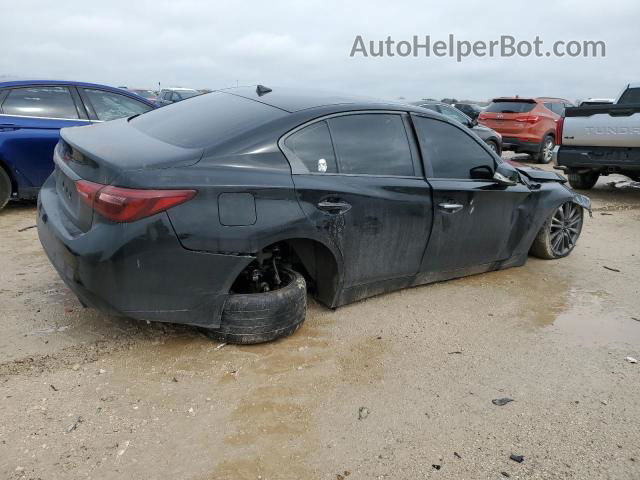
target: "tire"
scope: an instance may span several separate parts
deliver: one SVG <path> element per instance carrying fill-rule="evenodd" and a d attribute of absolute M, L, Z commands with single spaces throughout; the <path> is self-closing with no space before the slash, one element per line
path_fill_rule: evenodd
<path fill-rule="evenodd" d="M 304 277 L 298 272 L 282 269 L 281 277 L 287 277 L 288 283 L 283 288 L 263 293 L 231 294 L 228 298 L 223 310 L 220 327 L 216 329 L 209 329 L 205 331 L 209 337 L 222 342 L 238 344 L 256 344 L 270 341 L 293 334 L 305 320 L 307 303 L 306 284 Z"/>
<path fill-rule="evenodd" d="M 538 163 L 545 164 L 551 163 L 553 152 L 555 145 L 555 141 L 553 135 L 546 135 L 541 143 L 539 152 L 531 157 Z"/>
<path fill-rule="evenodd" d="M 558 207 L 553 213 L 545 222 L 535 239 L 530 250 L 531 254 L 539 258 L 546 259 L 556 259 L 566 257 L 574 249 L 581 232 L 584 216 L 582 207 L 572 202 L 566 202 Z"/>
<path fill-rule="evenodd" d="M 569 184 L 575 189 L 586 190 L 591 189 L 596 183 L 600 175 L 600 173 L 596 171 L 589 172 L 583 173 L 568 172 L 568 178 Z"/>
<path fill-rule="evenodd" d="M 490 149 L 494 152 L 499 156 L 501 155 L 498 146 L 496 142 L 492 140 L 488 140 L 486 143 Z"/>
<path fill-rule="evenodd" d="M 4 169 L 0 165 L 0 210 L 2 210 L 6 205 L 11 197 L 12 191 L 12 186 L 11 181 L 8 175 Z"/>

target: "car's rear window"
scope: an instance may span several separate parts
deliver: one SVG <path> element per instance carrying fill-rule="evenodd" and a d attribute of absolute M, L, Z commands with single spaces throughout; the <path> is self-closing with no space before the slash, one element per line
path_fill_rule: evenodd
<path fill-rule="evenodd" d="M 640 104 L 640 88 L 628 88 L 622 95 L 617 104 Z"/>
<path fill-rule="evenodd" d="M 224 92 L 216 92 L 200 96 L 151 111 L 130 120 L 130 124 L 143 133 L 168 143 L 187 148 L 200 148 L 209 147 L 221 142 L 231 136 L 239 135 L 270 121 L 286 115 L 287 113 L 271 106 Z"/>
<path fill-rule="evenodd" d="M 536 104 L 531 102 L 503 101 L 499 102 L 492 102 L 487 108 L 484 112 L 495 113 L 525 113 L 530 111 L 534 108 Z"/>

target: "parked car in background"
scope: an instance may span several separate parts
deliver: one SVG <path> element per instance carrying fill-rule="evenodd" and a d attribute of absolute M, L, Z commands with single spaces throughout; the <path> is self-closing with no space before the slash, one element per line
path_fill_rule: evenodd
<path fill-rule="evenodd" d="M 585 100 L 579 101 L 577 106 L 599 105 L 604 105 L 611 104 L 615 103 L 616 100 L 611 98 L 590 98 Z"/>
<path fill-rule="evenodd" d="M 446 103 L 435 101 L 424 102 L 424 101 L 414 102 L 414 104 L 442 114 L 449 118 L 458 122 L 468 127 L 483 140 L 484 140 L 487 144 L 497 155 L 501 155 L 502 149 L 502 137 L 499 133 L 492 129 L 478 124 L 478 122 L 472 119 L 457 109 Z"/>
<path fill-rule="evenodd" d="M 53 150 L 59 138 L 59 129 L 66 127 L 84 125 L 126 117 L 146 112 L 154 108 L 153 103 L 131 92 L 103 85 L 65 81 L 15 81 L 0 83 L 0 209 L 4 207 L 11 197 L 23 199 L 35 198 L 40 187 L 53 170 Z"/>
<path fill-rule="evenodd" d="M 506 97 L 494 99 L 491 103 L 478 117 L 479 123 L 495 130 L 503 136 L 503 149 L 521 153 L 529 153 L 533 160 L 542 163 L 550 163 L 556 141 L 556 124 L 564 114 L 565 108 L 572 105 L 569 101 L 563 99 L 547 97 L 531 98 Z"/>
<path fill-rule="evenodd" d="M 130 87 L 129 91 L 134 93 L 144 98 L 153 103 L 157 102 L 158 97 L 158 93 L 154 90 L 150 89 L 131 89 Z"/>
<path fill-rule="evenodd" d="M 85 305 L 139 319 L 190 324 L 206 328 L 210 335 L 224 342 L 257 343 L 292 334 L 305 320 L 308 284 L 321 303 L 333 308 L 388 291 L 452 278 L 523 265 L 531 253 L 546 259 L 566 257 L 576 245 L 589 200 L 563 186 L 565 179 L 554 172 L 515 167 L 499 159 L 469 128 L 432 111 L 409 105 L 300 90 L 279 90 L 258 86 L 217 91 L 128 120 L 123 119 L 89 128 L 63 129 L 55 154 L 56 170 L 40 191 L 37 218 L 39 239 L 57 272 Z"/>
<path fill-rule="evenodd" d="M 156 104 L 159 106 L 164 106 L 184 100 L 201 94 L 198 90 L 187 88 L 182 88 L 177 87 L 173 88 L 164 88 L 159 92 L 158 97 Z"/>
<path fill-rule="evenodd" d="M 455 103 L 451 105 L 456 108 L 473 120 L 476 120 L 478 116 L 484 109 L 478 105 L 469 103 Z"/>
<path fill-rule="evenodd" d="M 559 123 L 559 144 L 554 151 L 554 163 L 567 173 L 571 186 L 578 189 L 589 189 L 593 187 L 600 176 L 615 173 L 626 175 L 635 181 L 640 181 L 640 83 L 627 85 L 613 105 L 609 104 L 586 105 L 567 109 L 565 118 Z"/>

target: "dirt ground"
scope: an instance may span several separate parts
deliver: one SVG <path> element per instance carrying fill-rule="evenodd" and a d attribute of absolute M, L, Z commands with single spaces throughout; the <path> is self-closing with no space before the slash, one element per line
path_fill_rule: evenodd
<path fill-rule="evenodd" d="M 46 261 L 34 228 L 35 206 L 11 205 L 0 216 L 0 479 L 332 479 L 606 479 L 640 479 L 640 365 L 624 360 L 629 356 L 640 359 L 640 192 L 607 186 L 615 177 L 604 177 L 590 194 L 594 204 L 594 218 L 587 218 L 579 244 L 571 256 L 559 261 L 531 260 L 523 267 L 387 294 L 332 311 L 312 303 L 304 325 L 294 336 L 268 345 L 219 348 L 195 329 L 170 325 L 140 323 L 83 309 Z M 515 400 L 503 406 L 493 405 L 492 400 L 507 397 Z M 522 464 L 509 459 L 511 454 L 525 456 Z"/>

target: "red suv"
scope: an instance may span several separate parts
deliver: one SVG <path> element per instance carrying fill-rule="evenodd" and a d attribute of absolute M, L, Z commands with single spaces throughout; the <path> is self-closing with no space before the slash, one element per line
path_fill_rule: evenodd
<path fill-rule="evenodd" d="M 491 103 L 478 117 L 478 122 L 500 133 L 503 138 L 503 150 L 511 150 L 517 152 L 529 153 L 533 159 L 541 163 L 550 163 L 556 140 L 556 124 L 564 114 L 565 107 L 573 105 L 565 99 L 544 97 L 536 98 L 516 98 L 494 98 Z"/>

